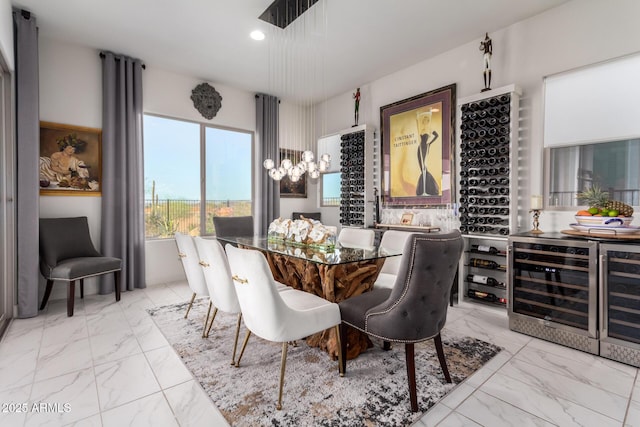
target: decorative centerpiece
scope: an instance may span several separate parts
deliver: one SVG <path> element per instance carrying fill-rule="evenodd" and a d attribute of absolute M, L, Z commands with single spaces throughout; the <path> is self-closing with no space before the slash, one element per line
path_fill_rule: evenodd
<path fill-rule="evenodd" d="M 622 202 L 609 199 L 609 193 L 604 191 L 599 187 L 594 185 L 589 189 L 582 192 L 577 195 L 578 200 L 590 206 L 587 210 L 578 211 L 575 217 L 579 225 L 608 226 L 612 227 L 619 226 L 628 226 L 632 223 L 634 209 L 630 206 Z"/>
<path fill-rule="evenodd" d="M 325 249 L 334 249 L 336 241 L 336 231 L 332 227 L 328 227 L 324 225 L 319 221 L 302 217 L 302 219 L 294 220 L 279 218 L 275 220 L 269 225 L 268 232 L 268 240 L 272 242 L 282 242 L 295 245 L 318 247 Z"/>
<path fill-rule="evenodd" d="M 600 230 L 604 231 L 609 230 L 616 234 L 619 233 L 634 233 L 638 232 L 638 228 L 631 225 L 634 211 L 632 207 L 624 203 L 610 199 L 608 193 L 597 186 L 593 187 L 578 194 L 577 199 L 588 205 L 588 209 L 578 211 L 575 216 L 576 223 L 569 225 L 576 230 L 586 232 L 592 232 Z"/>

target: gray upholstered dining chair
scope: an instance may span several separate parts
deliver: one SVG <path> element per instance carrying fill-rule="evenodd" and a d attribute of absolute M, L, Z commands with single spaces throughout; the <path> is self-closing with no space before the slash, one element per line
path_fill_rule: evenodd
<path fill-rule="evenodd" d="M 402 256 L 401 265 L 393 288 L 375 288 L 371 291 L 343 301 L 339 303 L 342 322 L 340 327 L 343 370 L 346 373 L 346 326 L 350 326 L 386 342 L 404 343 L 411 407 L 412 412 L 418 411 L 415 373 L 414 344 L 433 338 L 438 356 L 446 381 L 451 382 L 443 350 L 440 333 L 445 324 L 451 287 L 463 249 L 463 240 L 458 230 L 443 234 L 419 233 L 413 234 L 407 239 Z"/>
<path fill-rule="evenodd" d="M 293 212 L 292 214 L 292 218 L 290 219 L 295 220 L 300 219 L 303 217 L 307 219 L 311 219 L 319 221 L 321 221 L 321 212 Z"/>
<path fill-rule="evenodd" d="M 216 236 L 221 237 L 252 237 L 254 234 L 254 225 L 252 216 L 229 217 L 215 216 L 214 215 L 213 220 Z"/>
<path fill-rule="evenodd" d="M 90 236 L 87 217 L 75 217 L 71 218 L 40 218 L 39 225 L 40 270 L 47 282 L 40 310 L 44 309 L 51 293 L 54 281 L 68 282 L 67 313 L 69 317 L 74 316 L 75 282 L 79 279 L 81 298 L 84 298 L 84 279 L 90 277 L 111 273 L 115 273 L 115 282 L 114 282 L 116 301 L 120 301 L 120 281 L 121 259 L 102 256 L 94 247 Z"/>

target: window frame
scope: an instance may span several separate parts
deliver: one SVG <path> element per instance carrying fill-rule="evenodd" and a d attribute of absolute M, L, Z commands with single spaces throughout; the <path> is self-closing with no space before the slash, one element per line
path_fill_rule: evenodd
<path fill-rule="evenodd" d="M 199 132 L 200 144 L 199 148 L 200 186 L 200 219 L 199 230 L 200 236 L 213 236 L 213 234 L 206 234 L 206 227 L 207 214 L 206 209 L 206 179 L 207 175 L 206 166 L 207 157 L 206 144 L 206 132 L 208 128 L 225 131 L 235 132 L 249 135 L 251 139 L 251 148 L 250 152 L 251 162 L 250 168 L 251 172 L 251 192 L 250 196 L 251 206 L 251 215 L 255 217 L 257 208 L 255 199 L 256 189 L 255 175 L 256 173 L 255 168 L 256 160 L 255 131 L 233 127 L 220 125 L 216 125 L 195 120 L 187 119 L 166 115 L 154 113 L 144 112 L 142 117 L 151 116 L 168 120 L 172 120 L 195 124 L 199 125 Z M 148 237 L 145 230 L 145 240 L 162 240 L 172 237 Z M 143 133 L 143 147 L 145 145 Z"/>

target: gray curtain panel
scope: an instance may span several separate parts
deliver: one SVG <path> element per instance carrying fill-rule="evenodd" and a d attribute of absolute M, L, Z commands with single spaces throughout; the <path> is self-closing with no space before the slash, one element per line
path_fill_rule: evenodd
<path fill-rule="evenodd" d="M 28 12 L 17 10 L 13 12 L 15 49 L 16 111 L 16 160 L 17 174 L 16 178 L 17 266 L 17 282 L 18 318 L 24 318 L 38 316 L 39 247 L 38 238 L 39 199 L 39 104 L 38 33 L 35 17 Z"/>
<path fill-rule="evenodd" d="M 276 164 L 279 164 L 279 100 L 274 96 L 262 94 L 256 94 L 256 138 L 258 146 L 259 158 L 262 160 L 269 158 L 273 159 Z M 261 204 L 260 209 L 258 234 L 263 235 L 267 234 L 269 224 L 280 215 L 280 191 L 279 182 L 274 180 L 269 177 L 267 171 L 259 164 L 261 188 Z"/>
<path fill-rule="evenodd" d="M 144 192 L 143 171 L 143 110 L 142 73 L 143 65 L 140 60 L 114 54 L 110 52 L 102 52 L 103 89 L 102 174 L 102 218 L 101 251 L 103 255 L 122 258 L 121 290 L 131 290 L 146 287 L 145 280 Z M 109 275 L 102 278 L 100 286 L 100 294 L 113 292 L 113 276 Z"/>

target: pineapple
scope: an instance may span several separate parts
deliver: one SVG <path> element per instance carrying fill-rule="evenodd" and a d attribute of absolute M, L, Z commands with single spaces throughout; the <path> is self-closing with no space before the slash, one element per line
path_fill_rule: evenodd
<path fill-rule="evenodd" d="M 599 186 L 593 185 L 592 187 L 582 192 L 577 194 L 577 199 L 587 205 L 591 208 L 604 208 L 609 201 L 609 196 L 608 192 L 602 190 Z"/>
<path fill-rule="evenodd" d="M 619 201 L 609 200 L 604 207 L 609 210 L 614 210 L 618 211 L 620 215 L 624 215 L 625 217 L 629 217 L 633 216 L 634 208 L 629 205 Z"/>
<path fill-rule="evenodd" d="M 611 200 L 607 191 L 603 191 L 599 186 L 595 185 L 588 189 L 582 192 L 577 195 L 578 200 L 586 204 L 591 208 L 605 209 L 608 211 L 616 210 L 621 216 L 630 217 L 633 215 L 634 209 L 629 205 L 619 201 Z"/>

